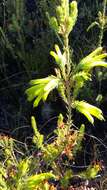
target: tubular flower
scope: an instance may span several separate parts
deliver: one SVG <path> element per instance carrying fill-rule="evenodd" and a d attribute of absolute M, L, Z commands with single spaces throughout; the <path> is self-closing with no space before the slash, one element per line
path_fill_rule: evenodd
<path fill-rule="evenodd" d="M 89 71 L 94 67 L 100 66 L 107 67 L 107 64 L 104 59 L 107 58 L 107 53 L 103 53 L 103 49 L 104 48 L 100 47 L 98 48 L 91 53 L 87 56 L 81 60 L 77 67 L 77 71 L 83 70 L 87 72 Z"/>
<path fill-rule="evenodd" d="M 65 77 L 65 66 L 67 63 L 66 62 L 66 58 L 64 53 L 62 54 L 58 45 L 55 45 L 55 48 L 56 52 L 52 51 L 50 53 L 51 56 L 53 56 L 57 64 L 62 72 L 62 73 Z"/>
<path fill-rule="evenodd" d="M 93 124 L 94 124 L 94 120 L 93 116 L 99 119 L 100 120 L 104 120 L 103 114 L 101 110 L 95 106 L 92 105 L 87 103 L 88 102 L 82 101 L 75 101 L 74 106 L 74 108 L 86 116 L 90 123 L 91 122 Z"/>
<path fill-rule="evenodd" d="M 41 79 L 31 80 L 30 83 L 31 87 L 26 90 L 26 93 L 28 97 L 28 101 L 32 101 L 35 98 L 33 106 L 36 107 L 37 107 L 40 101 L 41 100 L 45 101 L 47 98 L 50 92 L 51 91 L 55 88 L 58 88 L 58 86 L 60 79 L 52 75 L 51 76 Z"/>

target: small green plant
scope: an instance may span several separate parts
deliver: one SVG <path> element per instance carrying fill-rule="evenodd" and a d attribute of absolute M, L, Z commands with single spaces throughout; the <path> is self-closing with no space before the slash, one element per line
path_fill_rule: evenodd
<path fill-rule="evenodd" d="M 92 69 L 95 67 L 107 67 L 107 63 L 105 61 L 106 56 L 107 58 L 107 53 L 104 53 L 102 47 L 99 47 L 92 52 L 80 61 L 77 65 L 73 63 L 72 56 L 73 51 L 71 51 L 69 44 L 69 35 L 75 25 L 77 20 L 78 14 L 77 1 L 73 0 L 70 4 L 68 0 L 60 0 L 58 5 L 56 6 L 55 11 L 55 16 L 48 15 L 50 25 L 56 33 L 62 45 L 61 48 L 57 45 L 55 45 L 55 51 L 51 51 L 50 55 L 54 58 L 56 67 L 55 70 L 56 75 L 51 75 L 45 78 L 33 80 L 30 81 L 30 87 L 26 91 L 27 96 L 29 101 L 34 101 L 33 106 L 37 107 L 40 101 L 46 101 L 50 92 L 56 88 L 65 103 L 66 109 L 66 117 L 67 119 L 65 123 L 63 120 L 63 116 L 61 115 L 59 116 L 57 128 L 54 132 L 57 136 L 52 143 L 45 145 L 43 136 L 38 132 L 36 124 L 33 116 L 32 120 L 32 124 L 35 134 L 33 139 L 37 147 L 41 149 L 44 161 L 51 166 L 55 174 L 58 175 L 62 182 L 60 183 L 64 184 L 65 179 L 67 186 L 69 183 L 69 179 L 73 176 L 72 171 L 70 172 L 65 169 L 65 177 L 62 173 L 59 164 L 58 160 L 61 160 L 62 155 L 66 155 L 69 160 L 73 160 L 77 150 L 78 153 L 83 138 L 85 129 L 84 125 L 80 126 L 80 130 L 76 130 L 73 128 L 72 109 L 75 109 L 81 113 L 85 115 L 89 122 L 94 125 L 94 117 L 102 121 L 104 119 L 102 111 L 97 107 L 88 103 L 84 100 L 78 100 L 78 96 L 81 90 L 84 86 L 87 81 L 92 81 Z M 97 174 L 100 169 L 100 167 L 89 166 L 91 167 L 87 169 L 86 173 L 84 171 L 85 178 L 90 178 L 94 178 Z M 94 170 L 93 174 L 87 174 L 93 170 Z M 57 170 L 54 168 L 58 168 Z"/>
<path fill-rule="evenodd" d="M 51 179 L 56 179 L 55 175 L 50 172 L 40 172 L 39 174 L 35 173 L 35 171 L 37 168 L 37 159 L 32 156 L 26 156 L 26 158 L 22 158 L 20 155 L 21 151 L 19 154 L 19 156 L 17 156 L 17 152 L 16 143 L 14 140 L 15 139 L 10 138 L 7 136 L 0 136 L 0 148 L 2 152 L 2 158 L 0 161 L 0 190 L 31 190 L 33 189 L 38 190 L 38 188 L 41 190 L 49 190 L 49 187 L 51 190 L 52 185 L 48 183 L 48 180 Z M 34 164 L 35 162 L 35 166 Z"/>
<path fill-rule="evenodd" d="M 38 162 L 39 157 L 38 156 L 36 157 L 32 155 L 29 156 L 25 155 L 25 150 L 23 153 L 20 148 L 20 153 L 18 150 L 18 142 L 13 139 L 9 137 L 4 135 L 0 135 L 0 149 L 2 153 L 2 157 L 0 157 L 0 190 L 33 190 L 31 189 L 38 190 L 58 190 L 52 182 L 51 184 L 51 180 L 55 181 L 60 179 L 61 185 L 65 190 L 68 186 L 70 181 L 70 179 L 74 176 L 78 177 L 69 169 L 66 169 L 64 175 L 61 175 L 61 173 L 60 169 L 54 161 L 53 163 L 53 170 L 55 174 L 52 173 L 52 170 L 51 172 L 47 171 L 43 172 L 44 168 L 40 168 L 41 160 Z M 99 166 L 97 163 L 94 165 L 90 165 L 85 172 L 78 173 L 78 176 L 84 178 L 82 179 L 87 179 L 94 178 L 99 170 Z M 41 146 L 43 152 L 44 151 L 47 150 L 46 157 L 48 154 L 48 163 L 50 158 L 47 146 L 43 145 L 42 147 L 40 144 L 41 140 L 39 138 L 41 134 L 40 135 L 37 129 L 36 130 L 35 121 L 33 117 L 32 118 L 32 126 L 35 131 L 34 136 L 34 137 L 38 139 L 38 140 L 35 145 L 39 145 L 39 150 Z M 58 122 L 59 126 L 59 127 L 63 127 L 62 117 L 60 114 Z M 53 154 L 53 152 L 50 153 Z M 56 173 L 55 171 L 56 168 Z"/>

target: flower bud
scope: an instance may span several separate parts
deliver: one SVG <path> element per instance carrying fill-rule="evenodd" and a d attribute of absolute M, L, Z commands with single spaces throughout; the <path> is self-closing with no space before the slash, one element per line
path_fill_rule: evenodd
<path fill-rule="evenodd" d="M 56 11 L 57 18 L 59 22 L 59 24 L 63 23 L 65 18 L 63 8 L 61 6 L 57 6 Z"/>
<path fill-rule="evenodd" d="M 76 1 L 72 1 L 70 4 L 69 11 L 69 16 L 71 20 L 71 32 L 76 22 L 78 14 L 77 2 Z"/>
<path fill-rule="evenodd" d="M 50 25 L 57 33 L 59 30 L 59 28 L 57 20 L 55 17 L 51 17 L 50 20 Z"/>

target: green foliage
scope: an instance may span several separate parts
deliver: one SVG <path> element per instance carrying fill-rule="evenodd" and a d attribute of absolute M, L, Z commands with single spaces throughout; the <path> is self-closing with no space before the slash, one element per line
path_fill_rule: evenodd
<path fill-rule="evenodd" d="M 87 171 L 80 172 L 79 175 L 84 179 L 94 179 L 97 175 L 100 170 L 101 172 L 101 168 L 99 163 L 94 163 L 96 164 L 90 164 L 90 166 L 85 170 Z"/>
<path fill-rule="evenodd" d="M 66 125 L 63 121 L 63 117 L 61 113 L 58 118 L 57 127 L 58 128 L 54 130 L 54 132 L 56 135 L 56 137 L 52 143 L 47 144 L 46 145 L 44 141 L 43 143 L 44 136 L 40 134 L 37 128 L 35 119 L 36 118 L 32 117 L 32 126 L 34 131 L 33 142 L 39 150 L 41 150 L 42 155 L 44 160 L 47 164 L 52 164 L 53 162 L 54 161 L 58 159 L 58 157 L 64 154 L 67 156 L 72 160 L 73 157 L 72 150 L 76 143 L 77 135 L 77 131 L 72 132 L 72 134 L 69 130 L 69 134 Z M 78 135 L 78 140 L 80 140 L 80 135 Z"/>
<path fill-rule="evenodd" d="M 61 180 L 61 184 L 63 188 L 67 189 L 68 185 L 69 187 L 70 181 L 70 180 L 73 176 L 73 174 L 71 170 L 67 170 L 64 175 L 62 179 Z"/>
<path fill-rule="evenodd" d="M 80 128 L 78 132 L 77 141 L 75 146 L 73 150 L 73 155 L 76 156 L 76 154 L 80 152 L 82 148 L 82 142 L 84 137 L 85 131 L 85 126 L 83 123 L 80 127 Z"/>
<path fill-rule="evenodd" d="M 15 63 L 16 63 L 19 70 L 16 72 L 21 72 L 24 70 L 25 74 L 25 78 L 27 74 L 27 78 L 31 79 L 32 77 L 32 73 L 36 72 L 37 74 L 41 72 L 44 72 L 44 68 L 45 69 L 47 73 L 47 67 L 44 66 L 46 66 L 48 62 L 48 58 L 47 58 L 49 50 L 53 43 L 53 35 L 52 35 L 50 30 L 47 25 L 47 23 L 45 23 L 43 15 L 40 15 L 40 18 L 36 17 L 38 16 L 36 12 L 32 14 L 30 14 L 27 10 L 26 5 L 26 1 L 24 0 L 23 1 L 19 0 L 14 1 L 10 0 L 8 0 L 3 4 L 5 5 L 4 16 L 5 16 L 3 25 L 0 29 L 0 46 L 2 47 L 1 56 L 9 55 L 12 59 L 8 63 L 6 59 L 6 65 L 10 67 L 12 66 L 8 64 L 10 64 L 13 59 Z M 37 10 L 38 8 L 38 12 L 40 12 L 40 8 L 38 4 Z M 45 31 L 44 28 L 44 24 L 45 26 Z M 0 5 L 1 6 L 2 2 Z"/>
<path fill-rule="evenodd" d="M 0 136 L 0 147 L 4 153 L 4 157 L 0 161 L 0 190 L 25 190 L 25 189 L 29 190 L 36 189 L 40 188 L 40 190 L 45 189 L 46 184 L 45 183 L 46 180 L 48 183 L 48 179 L 56 179 L 56 176 L 50 172 L 40 172 L 39 174 L 35 173 L 36 167 L 36 161 L 37 162 L 36 158 L 35 158 L 31 156 L 24 158 L 19 157 L 17 161 L 16 156 L 16 146 L 14 141 L 11 137 L 11 139 L 6 136 L 2 136 L 1 138 Z M 11 146 L 10 142 L 14 142 L 14 145 L 11 150 Z M 35 164 L 35 165 L 33 165 L 33 161 Z M 10 150 L 10 152 L 8 151 L 6 150 Z M 50 185 L 47 186 L 50 187 Z M 8 158 L 8 163 L 7 161 Z M 31 167 L 33 166 L 33 168 Z"/>

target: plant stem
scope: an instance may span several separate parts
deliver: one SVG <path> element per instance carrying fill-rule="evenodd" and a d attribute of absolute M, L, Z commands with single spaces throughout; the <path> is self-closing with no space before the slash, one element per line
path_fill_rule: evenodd
<path fill-rule="evenodd" d="M 99 41 L 98 46 L 100 47 L 102 44 L 103 37 L 104 31 L 105 22 L 106 8 L 107 0 L 104 0 L 103 3 L 102 17 L 101 28 L 99 37 Z"/>
<path fill-rule="evenodd" d="M 68 130 L 68 132 L 70 128 L 72 123 L 72 119 L 71 112 L 72 114 L 71 101 L 71 91 L 70 76 L 71 69 L 70 60 L 69 45 L 69 41 L 68 36 L 65 36 L 64 39 L 64 51 L 65 49 L 66 59 L 67 66 L 66 70 L 67 68 L 66 73 L 66 89 L 67 103 L 67 109 L 68 113 L 67 114 L 67 118 Z"/>
<path fill-rule="evenodd" d="M 104 32 L 105 23 L 106 9 L 107 0 L 103 0 L 103 5 L 102 16 L 100 26 L 101 24 L 100 28 L 100 32 L 99 37 L 98 47 L 101 47 L 102 45 L 103 38 Z M 102 78 L 99 78 L 101 79 L 97 81 L 99 81 L 99 85 L 98 94 L 102 93 L 101 92 L 101 88 Z M 97 72 L 102 71 L 102 69 L 100 68 L 96 68 L 96 72 L 99 73 Z"/>

